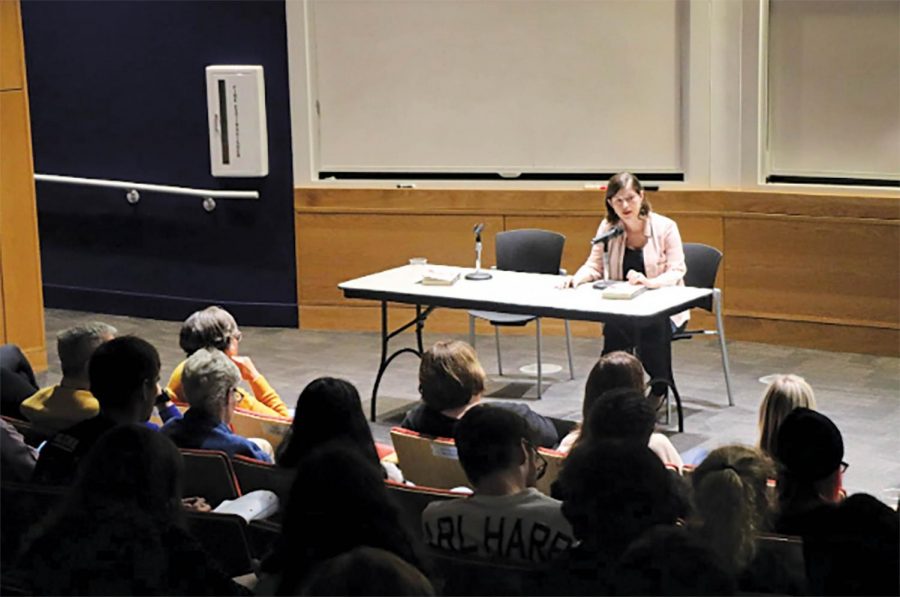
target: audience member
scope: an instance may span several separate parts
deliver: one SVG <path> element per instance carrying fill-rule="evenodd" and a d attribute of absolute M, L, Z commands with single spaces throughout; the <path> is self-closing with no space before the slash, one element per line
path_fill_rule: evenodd
<path fill-rule="evenodd" d="M 715 549 L 681 527 L 659 526 L 648 531 L 631 544 L 618 563 L 614 582 L 616 595 L 656 595 L 679 596 L 702 595 L 735 595 L 736 585 L 733 573 L 724 565 Z"/>
<path fill-rule="evenodd" d="M 42 449 L 34 475 L 35 480 L 50 484 L 70 484 L 74 477 L 78 463 L 100 436 L 109 429 L 121 424 L 146 422 L 160 393 L 159 382 L 160 361 L 156 349 L 143 339 L 133 336 L 123 336 L 104 343 L 95 350 L 89 361 L 89 376 L 91 392 L 99 403 L 99 414 L 54 435 Z"/>
<path fill-rule="evenodd" d="M 693 484 L 696 516 L 691 522 L 691 528 L 708 543 L 721 558 L 726 568 L 738 579 L 741 591 L 786 594 L 805 594 L 805 576 L 802 571 L 792 571 L 786 566 L 786 562 L 770 551 L 757 551 L 757 535 L 772 530 L 776 501 L 776 497 L 770 483 L 777 477 L 774 462 L 760 451 L 744 446 L 733 445 L 719 448 L 711 452 L 690 477 Z"/>
<path fill-rule="evenodd" d="M 363 455 L 384 468 L 386 478 L 399 482 L 403 481 L 401 471 L 392 463 L 380 463 L 370 428 L 363 412 L 357 389 L 349 381 L 328 377 L 323 377 L 310 382 L 299 395 L 295 410 L 295 416 L 288 435 L 279 447 L 275 460 L 280 467 L 293 468 L 317 447 L 334 440 L 343 440 L 358 448 Z"/>
<path fill-rule="evenodd" d="M 438 342 L 423 354 L 419 370 L 419 390 L 422 402 L 406 414 L 401 426 L 423 434 L 442 437 L 453 437 L 456 424 L 466 411 L 481 400 L 486 376 L 474 350 L 469 344 L 456 340 L 445 340 Z M 557 446 L 559 438 L 555 426 L 551 420 L 536 413 L 523 403 L 498 403 L 497 406 L 514 412 L 522 416 L 535 432 L 538 445 L 550 448 Z"/>
<path fill-rule="evenodd" d="M 547 578 L 549 592 L 557 594 L 609 594 L 611 587 L 614 565 L 628 546 L 648 529 L 659 524 L 673 525 L 676 521 L 678 508 L 671 478 L 662 462 L 649 448 L 616 441 L 585 442 L 574 448 L 564 464 L 558 483 L 563 502 L 561 510 L 571 525 L 578 544 L 554 565 L 554 573 Z"/>
<path fill-rule="evenodd" d="M 271 446 L 263 440 L 253 440 L 236 435 L 229 427 L 238 398 L 237 387 L 241 377 L 238 367 L 222 352 L 216 349 L 199 348 L 184 363 L 182 379 L 184 394 L 190 406 L 184 417 L 168 420 L 161 430 L 180 448 L 215 450 L 223 451 L 230 456 L 242 455 L 271 463 Z"/>
<path fill-rule="evenodd" d="M 42 388 L 25 400 L 20 407 L 22 414 L 40 430 L 51 433 L 55 433 L 95 416 L 99 411 L 99 404 L 91 392 L 88 368 L 90 358 L 97 347 L 115 337 L 117 330 L 113 327 L 101 322 L 94 322 L 73 327 L 61 332 L 57 338 L 57 351 L 60 361 L 63 377 L 58 385 Z"/>
<path fill-rule="evenodd" d="M 240 594 L 241 589 L 222 573 L 185 529 L 180 502 L 180 491 L 183 466 L 179 452 L 167 438 L 142 425 L 119 425 L 100 437 L 85 458 L 77 479 L 66 502 L 48 519 L 27 544 L 15 567 L 14 578 L 36 594 L 53 595 L 203 595 Z"/>
<path fill-rule="evenodd" d="M 252 395 L 241 388 L 237 388 L 238 396 L 237 409 L 268 416 L 289 417 L 290 412 L 277 393 L 257 369 L 250 357 L 238 355 L 239 345 L 242 335 L 233 316 L 227 311 L 217 306 L 210 306 L 205 309 L 195 312 L 186 319 L 181 329 L 179 343 L 188 357 L 201 348 L 218 350 L 223 352 L 233 361 L 240 371 L 240 377 L 250 385 Z M 167 385 L 167 389 L 178 401 L 183 403 L 187 401 L 182 385 L 182 372 L 185 364 L 183 360 L 173 371 Z"/>
<path fill-rule="evenodd" d="M 610 390 L 623 388 L 637 390 L 643 395 L 646 393 L 644 378 L 644 370 L 639 360 L 628 352 L 616 351 L 602 356 L 593 367 L 586 382 L 582 410 L 582 420 L 586 421 L 593 406 L 604 393 Z M 649 408 L 640 410 L 654 413 L 648 445 L 660 458 L 664 463 L 676 466 L 680 470 L 683 466 L 682 458 L 666 435 L 652 431 L 656 421 L 655 414 L 657 406 L 650 398 L 646 398 Z M 582 426 L 579 426 L 565 437 L 560 443 L 558 450 L 567 453 L 582 435 Z"/>
<path fill-rule="evenodd" d="M 843 500 L 842 476 L 848 465 L 843 461 L 844 451 L 842 435 L 834 423 L 825 415 L 806 408 L 797 408 L 786 417 L 779 430 L 776 456 L 783 468 L 778 487 L 781 512 L 775 528 L 780 533 L 803 536 L 809 590 L 813 594 L 898 594 L 900 587 L 900 522 L 897 513 L 871 496 L 859 493 Z"/>
<path fill-rule="evenodd" d="M 0 347 L 0 415 L 21 419 L 23 418 L 19 407 L 22 402 L 39 389 L 32 367 L 19 347 L 13 344 L 5 344 Z"/>
<path fill-rule="evenodd" d="M 770 457 L 774 457 L 777 452 L 777 440 L 779 428 L 786 417 L 795 409 L 800 407 L 815 410 L 816 404 L 813 389 L 802 377 L 791 374 L 776 376 L 766 389 L 759 411 L 759 448 Z"/>
<path fill-rule="evenodd" d="M 436 594 L 429 580 L 416 568 L 391 552 L 377 548 L 361 546 L 323 562 L 314 569 L 298 594 L 314 596 L 329 596 L 336 595 L 359 596 L 377 595 L 394 596 L 431 596 Z"/>
<path fill-rule="evenodd" d="M 26 444 L 25 439 L 19 431 L 5 420 L 0 419 L 0 477 L 4 480 L 11 480 L 21 482 L 27 482 L 31 480 L 37 461 L 38 453 L 35 448 Z"/>
<path fill-rule="evenodd" d="M 443 550 L 522 562 L 544 562 L 558 556 L 573 544 L 571 527 L 562 514 L 560 502 L 543 494 L 535 488 L 535 483 L 543 474 L 547 463 L 537 451 L 534 433 L 522 417 L 513 412 L 491 405 L 478 405 L 468 410 L 456 427 L 454 437 L 460 462 L 475 490 L 474 495 L 465 499 L 433 502 L 426 507 L 422 517 L 424 536 L 430 545 Z"/>
<path fill-rule="evenodd" d="M 399 512 L 390 500 L 381 470 L 358 450 L 342 442 L 334 442 L 318 448 L 300 462 L 288 502 L 282 527 L 282 532 L 273 552 L 263 562 L 263 577 L 257 590 L 259 594 L 295 594 L 306 580 L 309 572 L 318 564 L 362 545 L 386 550 L 417 567 L 419 563 L 413 551 L 411 535 L 404 525 Z M 267 593 L 267 586 L 278 589 L 273 593 Z"/>

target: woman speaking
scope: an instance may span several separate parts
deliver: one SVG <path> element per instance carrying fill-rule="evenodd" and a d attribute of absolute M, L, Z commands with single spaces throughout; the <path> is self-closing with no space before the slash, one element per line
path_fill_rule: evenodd
<path fill-rule="evenodd" d="M 652 212 L 640 181 L 632 174 L 625 172 L 613 175 L 608 184 L 605 195 L 606 216 L 598 228 L 597 237 L 617 227 L 625 232 L 608 241 L 610 270 L 609 280 L 626 280 L 633 285 L 642 285 L 650 289 L 674 285 L 682 285 L 686 270 L 683 247 L 678 228 L 673 220 Z M 673 379 L 671 368 L 671 337 L 674 330 L 683 329 L 690 315 L 686 311 L 641 329 L 640 344 L 636 347 L 644 368 L 652 378 Z M 603 243 L 597 243 L 593 248 L 586 262 L 574 275 L 566 278 L 563 287 L 573 287 L 603 278 Z M 628 350 L 634 346 L 631 330 L 616 324 L 605 324 L 604 329 L 604 344 L 602 354 L 620 350 Z M 656 384 L 651 390 L 653 396 L 661 400 L 666 392 L 665 384 Z"/>

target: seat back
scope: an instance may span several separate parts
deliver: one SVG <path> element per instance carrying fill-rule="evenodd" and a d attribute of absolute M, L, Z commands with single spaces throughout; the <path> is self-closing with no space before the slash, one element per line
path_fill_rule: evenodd
<path fill-rule="evenodd" d="M 497 233 L 495 241 L 495 247 L 496 265 L 497 269 L 532 273 L 559 274 L 563 250 L 565 242 L 565 236 L 555 232 L 538 229 L 519 229 Z"/>
<path fill-rule="evenodd" d="M 463 494 L 448 491 L 429 487 L 413 486 L 397 483 L 393 481 L 385 481 L 389 497 L 401 514 L 401 520 L 420 542 L 424 542 L 421 519 L 422 513 L 429 503 L 436 501 L 443 501 L 464 498 Z"/>
<path fill-rule="evenodd" d="M 430 579 L 438 594 L 445 595 L 525 595 L 534 594 L 533 589 L 535 581 L 540 579 L 541 569 L 535 567 L 485 559 L 470 555 L 464 555 L 437 549 L 428 549 L 426 558 L 432 563 Z"/>
<path fill-rule="evenodd" d="M 267 490 L 275 492 L 281 500 L 287 498 L 295 475 L 295 471 L 259 461 L 243 455 L 237 455 L 231 461 L 241 492 L 246 493 L 257 490 Z"/>
<path fill-rule="evenodd" d="M 769 560 L 783 563 L 780 569 L 784 571 L 783 578 L 770 578 L 769 582 L 784 585 L 777 588 L 785 594 L 806 594 L 807 572 L 804 553 L 803 537 L 768 533 L 761 533 L 756 536 L 755 542 L 758 555 L 766 552 Z"/>
<path fill-rule="evenodd" d="M 207 512 L 191 512 L 186 513 L 188 529 L 197 539 L 208 553 L 216 560 L 228 576 L 233 577 L 253 572 L 253 561 L 247 522 L 238 515 Z"/>
<path fill-rule="evenodd" d="M 544 475 L 536 482 L 536 488 L 543 493 L 547 495 L 551 495 L 551 486 L 558 478 L 567 454 L 554 450 L 542 448 L 538 448 L 539 452 L 547 462 L 547 466 Z"/>
<path fill-rule="evenodd" d="M 441 489 L 449 489 L 459 486 L 471 486 L 458 459 L 455 445 L 452 439 L 429 437 L 403 428 L 393 427 L 390 432 L 392 441 L 397 452 L 400 467 L 403 471 L 404 477 L 416 484 Z"/>
<path fill-rule="evenodd" d="M 684 278 L 685 285 L 693 287 L 710 289 L 714 288 L 718 270 L 722 255 L 721 251 L 708 245 L 697 243 L 683 243 L 687 271 Z M 708 311 L 712 311 L 712 301 L 711 296 L 699 306 Z"/>
<path fill-rule="evenodd" d="M 193 449 L 181 449 L 185 467 L 183 495 L 187 497 L 201 496 L 214 508 L 226 499 L 235 499 L 242 494 L 230 459 L 226 453 L 220 451 Z"/>
<path fill-rule="evenodd" d="M 4 567 L 11 564 L 21 547 L 22 540 L 31 528 L 43 520 L 51 510 L 61 503 L 67 494 L 68 488 L 25 483 L 3 481 L 0 485 L 0 520 L 2 520 L 2 533 L 0 533 L 0 563 Z"/>
<path fill-rule="evenodd" d="M 291 425 L 291 421 L 285 418 L 262 415 L 236 409 L 233 414 L 231 424 L 235 433 L 246 438 L 261 438 L 268 441 L 276 451 L 289 432 Z"/>

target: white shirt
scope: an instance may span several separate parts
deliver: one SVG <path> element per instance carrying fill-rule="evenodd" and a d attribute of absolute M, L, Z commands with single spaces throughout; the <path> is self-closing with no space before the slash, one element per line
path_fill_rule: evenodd
<path fill-rule="evenodd" d="M 574 543 L 571 526 L 561 513 L 561 502 L 543 494 L 535 488 L 529 488 L 524 491 L 510 496 L 489 496 L 476 494 L 466 499 L 433 502 L 428 505 L 422 515 L 423 529 L 426 540 L 432 547 L 461 553 L 520 562 L 543 562 L 554 558 Z"/>

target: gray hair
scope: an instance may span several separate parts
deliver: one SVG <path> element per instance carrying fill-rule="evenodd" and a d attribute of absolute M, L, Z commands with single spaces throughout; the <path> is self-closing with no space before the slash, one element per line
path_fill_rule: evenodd
<path fill-rule="evenodd" d="M 222 352 L 216 349 L 201 348 L 195 351 L 185 362 L 182 377 L 182 383 L 185 397 L 190 406 L 210 414 L 217 414 L 223 405 L 227 404 L 229 391 L 238 384 L 241 378 L 238 367 Z"/>
<path fill-rule="evenodd" d="M 57 352 L 60 359 L 63 374 L 67 376 L 79 375 L 85 372 L 90 359 L 96 348 L 117 334 L 117 328 L 101 322 L 91 322 L 69 328 L 59 333 L 57 337 Z"/>
<path fill-rule="evenodd" d="M 186 354 L 190 355 L 200 348 L 214 348 L 223 351 L 227 349 L 232 338 L 238 331 L 237 323 L 229 312 L 217 306 L 211 306 L 202 310 L 194 312 L 185 320 L 180 331 L 179 344 Z"/>

